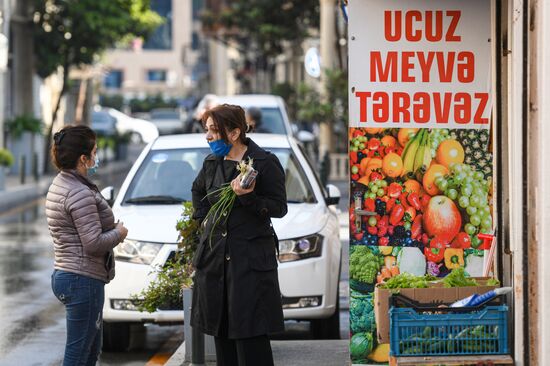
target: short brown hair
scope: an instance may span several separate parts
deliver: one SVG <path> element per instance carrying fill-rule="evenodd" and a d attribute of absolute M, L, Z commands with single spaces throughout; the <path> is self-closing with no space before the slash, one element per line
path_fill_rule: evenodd
<path fill-rule="evenodd" d="M 205 126 L 208 118 L 212 118 L 214 124 L 220 133 L 221 137 L 224 141 L 229 143 L 228 139 L 227 132 L 236 128 L 241 131 L 240 138 L 241 143 L 245 144 L 246 140 L 245 132 L 246 134 L 247 127 L 244 109 L 240 106 L 227 104 L 222 104 L 208 110 L 203 114 L 202 119 L 203 126 Z"/>
<path fill-rule="evenodd" d="M 77 167 L 78 161 L 81 155 L 86 155 L 89 159 L 96 143 L 96 135 L 93 130 L 86 126 L 66 126 L 55 134 L 53 144 L 51 150 L 52 160 L 54 164 L 59 170 L 70 169 L 74 169 Z"/>

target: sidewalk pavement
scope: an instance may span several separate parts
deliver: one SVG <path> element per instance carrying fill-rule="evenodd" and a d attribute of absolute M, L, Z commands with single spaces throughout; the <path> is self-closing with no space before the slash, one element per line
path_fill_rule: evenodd
<path fill-rule="evenodd" d="M 40 198 L 45 196 L 52 181 L 55 176 L 55 172 L 51 174 L 42 176 L 36 182 L 32 176 L 27 176 L 25 184 L 20 184 L 20 179 L 18 175 L 11 175 L 6 178 L 6 189 L 0 192 L 0 213 L 8 211 L 16 207 L 30 203 Z M 96 176 L 92 176 L 92 180 L 97 184 L 102 181 L 109 180 L 116 175 L 122 174 L 126 175 L 134 162 L 127 160 L 125 161 L 113 161 L 101 167 Z M 100 189 L 103 186 L 99 185 Z"/>
<path fill-rule="evenodd" d="M 276 340 L 271 342 L 275 364 L 275 366 L 351 366 L 348 348 L 349 340 L 288 340 L 280 341 Z M 185 362 L 185 341 L 172 356 L 164 366 L 188 366 L 192 364 Z M 206 362 L 205 366 L 215 366 L 216 362 Z"/>

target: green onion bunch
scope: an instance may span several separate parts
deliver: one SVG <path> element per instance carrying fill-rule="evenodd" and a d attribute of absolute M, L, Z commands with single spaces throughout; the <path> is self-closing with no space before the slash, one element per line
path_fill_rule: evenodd
<path fill-rule="evenodd" d="M 226 222 L 237 196 L 233 190 L 230 183 L 225 183 L 218 189 L 209 193 L 202 199 L 205 199 L 210 196 L 219 196 L 218 200 L 211 206 L 205 218 L 205 223 L 212 219 L 213 225 L 212 223 L 209 238 L 210 245 L 214 229 L 219 224 L 223 225 Z M 240 173 L 241 178 L 249 169 L 253 169 L 253 159 L 248 159 L 248 161 L 244 161 L 239 162 L 236 168 Z"/>

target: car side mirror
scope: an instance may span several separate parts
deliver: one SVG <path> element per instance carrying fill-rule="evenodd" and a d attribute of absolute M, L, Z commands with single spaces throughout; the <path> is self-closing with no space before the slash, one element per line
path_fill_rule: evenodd
<path fill-rule="evenodd" d="M 298 132 L 296 136 L 299 141 L 303 143 L 309 143 L 314 141 L 315 139 L 315 135 L 308 131 L 302 130 Z"/>
<path fill-rule="evenodd" d="M 329 183 L 326 187 L 327 192 L 327 196 L 325 200 L 327 205 L 337 205 L 339 202 L 341 197 L 341 193 L 339 189 L 334 185 Z"/>
<path fill-rule="evenodd" d="M 100 192 L 103 197 L 111 207 L 113 206 L 114 202 L 114 187 L 110 186 L 109 186 L 105 188 Z"/>

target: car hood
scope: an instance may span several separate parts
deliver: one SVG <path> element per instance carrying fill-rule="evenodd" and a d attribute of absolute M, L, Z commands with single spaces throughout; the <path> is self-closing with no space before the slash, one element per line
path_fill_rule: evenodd
<path fill-rule="evenodd" d="M 136 240 L 163 243 L 177 243 L 178 233 L 175 228 L 176 222 L 180 216 L 183 208 L 179 205 L 128 205 L 114 207 L 114 213 L 116 218 L 123 222 L 128 229 L 128 238 Z M 322 205 L 316 204 L 288 204 L 288 212 L 283 218 L 277 219 L 272 219 L 276 232 L 280 240 L 299 237 L 318 232 L 325 226 L 328 219 L 329 212 L 327 208 Z"/>

